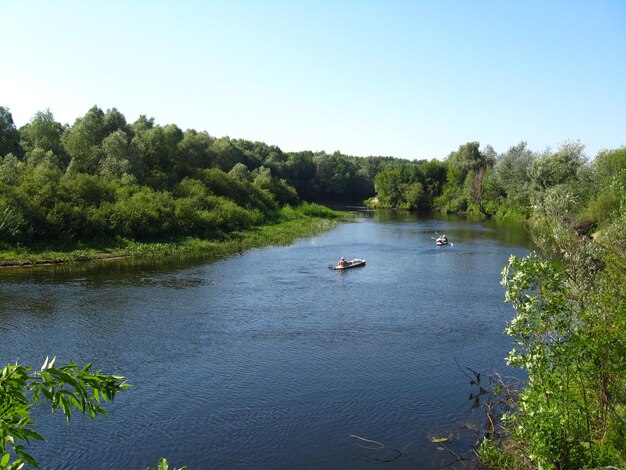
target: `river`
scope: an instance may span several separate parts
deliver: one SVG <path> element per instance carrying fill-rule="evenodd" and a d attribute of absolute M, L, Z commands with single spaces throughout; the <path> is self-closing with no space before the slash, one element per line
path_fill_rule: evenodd
<path fill-rule="evenodd" d="M 38 406 L 34 413 L 36 428 L 48 442 L 31 444 L 32 453 L 43 469 L 146 468 L 165 455 L 171 467 L 187 465 L 189 469 L 228 468 L 380 468 L 380 460 L 393 460 L 397 453 L 352 436 L 380 442 L 406 452 L 387 465 L 393 468 L 435 468 L 452 460 L 450 452 L 438 451 L 428 437 L 451 434 L 456 441 L 447 445 L 456 452 L 467 452 L 474 436 L 463 424 L 482 417 L 471 405 L 467 366 L 484 374 L 494 371 L 510 373 L 503 361 L 512 344 L 503 331 L 513 315 L 512 307 L 504 303 L 500 272 L 511 254 L 526 255 L 529 244 L 523 229 L 450 217 L 422 218 L 406 213 L 378 212 L 366 214 L 322 235 L 282 247 L 265 247 L 212 260 L 176 261 L 158 264 L 122 263 L 0 272 L 0 360 L 40 366 L 49 354 L 59 361 L 94 362 L 96 370 L 124 375 L 133 386 L 105 407 L 110 415 L 92 420 L 75 414 L 69 427 L 63 416 Z M 341 272 L 328 269 L 339 257 L 367 259 L 367 266 Z M 453 246 L 436 247 L 433 238 L 445 231 Z"/>

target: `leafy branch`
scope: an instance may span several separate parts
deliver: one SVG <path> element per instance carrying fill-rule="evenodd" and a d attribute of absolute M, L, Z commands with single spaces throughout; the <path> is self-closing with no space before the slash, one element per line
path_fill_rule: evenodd
<path fill-rule="evenodd" d="M 130 386 L 122 376 L 108 375 L 91 371 L 92 362 L 81 368 L 72 361 L 67 365 L 55 367 L 56 357 L 51 360 L 47 357 L 40 370 L 33 371 L 30 367 L 16 363 L 8 365 L 0 371 L 0 469 L 14 470 L 21 469 L 25 463 L 38 468 L 37 463 L 25 447 L 33 440 L 46 440 L 34 430 L 30 412 L 33 404 L 45 402 L 50 404 L 52 413 L 60 409 L 69 424 L 73 409 L 89 415 L 92 420 L 98 415 L 108 415 L 101 405 L 113 400 L 116 394 Z"/>

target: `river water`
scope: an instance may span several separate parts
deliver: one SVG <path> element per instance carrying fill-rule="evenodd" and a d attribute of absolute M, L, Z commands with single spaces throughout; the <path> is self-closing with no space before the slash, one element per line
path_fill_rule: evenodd
<path fill-rule="evenodd" d="M 189 469 L 230 468 L 380 468 L 380 461 L 395 459 L 398 453 L 352 436 L 380 442 L 405 453 L 386 465 L 393 468 L 434 468 L 452 461 L 450 452 L 438 451 L 428 437 L 450 435 L 456 441 L 447 445 L 457 453 L 468 452 L 475 436 L 463 426 L 482 417 L 471 405 L 467 366 L 484 374 L 494 371 L 510 373 L 503 361 L 512 344 L 503 331 L 514 312 L 503 300 L 500 272 L 511 254 L 524 255 L 529 251 L 524 229 L 449 218 L 422 218 L 399 212 L 368 213 L 321 236 L 300 240 L 290 246 L 262 248 L 209 261 L 175 261 L 153 265 L 117 263 L 86 267 L 0 272 L 0 360 L 40 366 L 48 354 L 59 361 L 94 362 L 96 369 L 125 376 L 134 386 L 106 407 L 110 416 L 91 420 L 76 414 L 68 427 L 62 415 L 39 407 L 35 410 L 36 429 L 48 440 L 29 447 L 43 469 L 145 468 L 166 455 L 171 466 L 187 465 Z M 341 272 L 327 268 L 341 256 L 367 258 L 367 266 Z M 454 245 L 436 248 L 433 238 L 443 231 Z"/>

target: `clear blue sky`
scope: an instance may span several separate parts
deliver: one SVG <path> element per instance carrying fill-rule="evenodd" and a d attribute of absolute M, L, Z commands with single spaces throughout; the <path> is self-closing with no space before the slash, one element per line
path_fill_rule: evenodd
<path fill-rule="evenodd" d="M 287 151 L 322 150 L 360 156 L 387 155 L 408 158 L 444 158 L 464 142 L 477 141 L 503 152 L 524 139 L 532 150 L 555 149 L 567 140 L 581 140 L 591 158 L 601 149 L 626 146 L 626 0 L 428 1 L 373 0 L 157 1 L 57 1 L 0 0 L 0 28 L 3 40 L 0 79 L 0 105 L 9 107 L 18 127 L 29 121 L 35 112 L 49 108 L 59 122 L 71 124 L 95 104 L 105 110 L 115 106 L 131 123 L 142 113 L 154 118 L 158 124 L 174 123 L 185 129 L 207 130 L 211 135 L 262 141 Z"/>

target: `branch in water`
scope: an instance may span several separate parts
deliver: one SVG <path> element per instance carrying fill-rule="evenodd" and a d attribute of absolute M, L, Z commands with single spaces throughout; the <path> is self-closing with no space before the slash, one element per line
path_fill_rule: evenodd
<path fill-rule="evenodd" d="M 381 442 L 355 435 L 350 435 L 350 437 L 357 439 L 370 444 L 374 444 L 375 447 L 363 445 L 359 446 L 368 449 L 372 449 L 376 450 L 383 449 L 388 449 L 393 451 L 396 453 L 395 457 L 386 460 L 378 459 L 373 459 L 382 463 L 389 463 L 397 460 L 400 456 L 405 455 L 407 446 L 400 450 L 394 448 L 388 445 Z"/>

